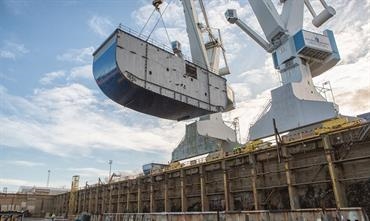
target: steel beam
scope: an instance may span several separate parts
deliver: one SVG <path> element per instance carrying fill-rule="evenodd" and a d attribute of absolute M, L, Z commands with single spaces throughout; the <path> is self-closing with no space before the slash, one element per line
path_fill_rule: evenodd
<path fill-rule="evenodd" d="M 257 179 L 256 162 L 256 158 L 254 154 L 250 154 L 249 157 L 249 162 L 251 166 L 251 175 L 252 187 L 254 203 L 254 208 L 255 210 L 259 210 L 259 204 L 257 188 Z"/>
<path fill-rule="evenodd" d="M 150 212 L 153 213 L 154 211 L 154 188 L 153 184 L 154 180 L 153 176 L 150 176 Z"/>
<path fill-rule="evenodd" d="M 169 205 L 168 190 L 168 179 L 167 174 L 164 174 L 165 183 L 164 186 L 164 202 L 165 212 L 169 212 Z"/>
<path fill-rule="evenodd" d="M 121 189 L 124 189 L 122 188 L 121 188 L 121 184 L 118 184 L 117 197 L 117 204 L 116 213 L 120 213 L 121 211 L 120 201 L 121 199 L 120 200 L 121 194 Z"/>
<path fill-rule="evenodd" d="M 230 211 L 230 193 L 229 188 L 228 175 L 225 163 L 225 160 L 223 160 L 221 164 L 222 169 L 223 173 L 223 179 L 224 189 L 225 211 Z"/>
<path fill-rule="evenodd" d="M 186 188 L 184 178 L 185 180 L 185 176 L 184 172 L 185 173 L 184 169 L 181 169 L 180 171 L 180 175 L 181 191 L 181 208 L 182 212 L 186 212 L 187 210 L 187 202 L 185 190 Z"/>
<path fill-rule="evenodd" d="M 204 173 L 204 168 L 201 164 L 199 167 L 200 182 L 201 194 L 201 211 L 204 212 L 209 210 L 209 206 L 208 199 L 206 192 L 205 180 Z"/>
<path fill-rule="evenodd" d="M 141 195 L 141 180 L 139 177 L 137 180 L 137 212 L 139 213 L 143 212 L 140 210 L 142 209 L 141 202 L 142 204 Z"/>
<path fill-rule="evenodd" d="M 296 192 L 296 188 L 293 184 L 294 176 L 292 172 L 291 171 L 290 166 L 291 162 L 291 158 L 288 154 L 287 148 L 284 146 L 281 147 L 282 151 L 282 154 L 284 158 L 284 165 L 286 177 L 286 181 L 288 186 L 288 190 L 290 203 L 290 206 L 292 210 L 300 208 L 299 199 Z"/>
<path fill-rule="evenodd" d="M 128 210 L 130 209 L 129 204 L 130 206 L 130 181 L 128 181 L 127 184 L 127 191 L 126 195 L 127 193 L 126 198 L 127 202 L 126 209 L 127 212 L 131 212 Z"/>
<path fill-rule="evenodd" d="M 339 175 L 340 173 L 336 167 L 333 162 L 335 159 L 335 157 L 333 153 L 333 148 L 330 141 L 329 135 L 323 135 L 322 138 L 326 158 L 330 175 L 331 181 L 336 203 L 337 208 L 343 208 L 348 206 L 346 197 L 345 196 L 344 188 L 342 184 L 339 180 Z"/>

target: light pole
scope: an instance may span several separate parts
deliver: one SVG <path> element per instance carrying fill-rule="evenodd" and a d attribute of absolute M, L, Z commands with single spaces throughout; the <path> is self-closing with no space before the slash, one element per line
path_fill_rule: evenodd
<path fill-rule="evenodd" d="M 109 175 L 108 180 L 110 180 L 111 176 L 111 170 L 112 162 L 114 161 L 110 160 L 108 161 L 109 165 Z"/>

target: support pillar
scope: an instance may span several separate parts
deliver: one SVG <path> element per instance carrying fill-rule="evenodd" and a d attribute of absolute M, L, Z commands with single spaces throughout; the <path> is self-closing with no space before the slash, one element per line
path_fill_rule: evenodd
<path fill-rule="evenodd" d="M 225 161 L 224 159 L 221 163 L 223 174 L 224 191 L 225 208 L 225 211 L 230 211 L 230 193 L 229 188 L 228 175 L 226 167 Z"/>
<path fill-rule="evenodd" d="M 86 195 L 87 191 L 85 186 L 85 189 L 81 191 L 83 191 L 83 199 L 82 208 L 82 212 L 84 212 L 86 208 Z"/>
<path fill-rule="evenodd" d="M 130 202 L 130 182 L 128 179 L 127 184 L 127 190 L 126 194 L 127 192 L 126 199 L 127 203 L 126 204 L 126 212 L 133 212 L 129 210 L 130 206 L 129 208 Z"/>
<path fill-rule="evenodd" d="M 249 157 L 249 162 L 252 167 L 251 170 L 251 179 L 253 195 L 254 203 L 254 208 L 255 210 L 259 210 L 260 209 L 259 204 L 258 194 L 257 189 L 257 177 L 256 162 L 256 158 L 254 154 L 250 154 Z"/>
<path fill-rule="evenodd" d="M 335 198 L 337 208 L 341 208 L 346 207 L 348 206 L 346 196 L 345 198 L 345 193 L 344 188 L 342 184 L 339 180 L 340 171 L 336 168 L 333 162 L 335 159 L 335 157 L 333 153 L 333 148 L 330 142 L 329 136 L 327 135 L 323 135 L 322 138 L 325 153 L 331 180 L 333 191 Z"/>
<path fill-rule="evenodd" d="M 89 195 L 88 206 L 88 212 L 91 213 L 91 207 L 92 195 L 92 191 L 90 187 L 88 187 L 89 191 Z"/>
<path fill-rule="evenodd" d="M 150 178 L 150 213 L 153 213 L 154 211 L 154 178 L 152 175 Z"/>
<path fill-rule="evenodd" d="M 140 178 L 137 178 L 137 183 L 138 187 L 137 192 L 137 213 L 141 213 L 141 206 L 142 208 L 141 202 L 142 204 L 141 195 L 141 182 Z"/>
<path fill-rule="evenodd" d="M 167 174 L 164 174 L 164 181 L 165 179 L 164 186 L 164 202 L 165 212 L 169 212 L 169 205 L 168 190 L 168 179 Z"/>
<path fill-rule="evenodd" d="M 98 203 L 99 189 L 100 185 L 98 184 L 95 188 L 95 215 L 98 215 Z"/>
<path fill-rule="evenodd" d="M 76 194 L 78 197 L 76 209 L 76 213 L 78 214 L 81 213 L 80 209 L 81 207 L 81 203 L 82 199 L 81 201 L 82 195 L 81 197 L 82 193 L 81 191 L 77 191 Z"/>
<path fill-rule="evenodd" d="M 120 204 L 121 196 L 122 183 L 119 183 L 118 185 L 117 194 L 117 198 L 116 207 L 117 205 L 116 213 L 120 213 L 121 211 L 120 207 L 121 208 Z"/>
<path fill-rule="evenodd" d="M 290 204 L 290 207 L 292 210 L 301 208 L 300 207 L 299 200 L 296 189 L 293 185 L 294 176 L 290 170 L 291 158 L 288 154 L 287 148 L 284 146 L 281 147 L 282 151 L 282 155 L 284 159 L 284 165 L 286 177 L 286 181 L 287 181 Z"/>
<path fill-rule="evenodd" d="M 105 213 L 106 205 L 106 201 L 105 203 L 106 199 L 106 188 L 103 184 L 102 187 L 102 201 L 101 210 L 101 214 Z"/>
<path fill-rule="evenodd" d="M 108 210 L 109 213 L 112 213 L 112 194 L 114 187 L 112 184 L 108 184 L 109 197 Z"/>
<path fill-rule="evenodd" d="M 201 164 L 199 167 L 200 180 L 201 194 L 201 211 L 204 212 L 209 210 L 209 206 L 208 199 L 206 192 L 205 177 L 204 167 Z"/>
<path fill-rule="evenodd" d="M 187 210 L 187 204 L 186 191 L 185 193 L 186 189 L 185 182 L 184 178 L 185 180 L 185 176 L 184 172 L 185 173 L 184 169 L 181 169 L 180 172 L 180 176 L 181 192 L 181 208 L 182 212 L 186 212 Z"/>

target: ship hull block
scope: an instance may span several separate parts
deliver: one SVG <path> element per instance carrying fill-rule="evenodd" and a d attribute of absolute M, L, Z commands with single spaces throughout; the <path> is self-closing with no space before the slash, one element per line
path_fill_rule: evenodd
<path fill-rule="evenodd" d="M 102 45 L 94 54 L 93 71 L 94 77 L 99 87 L 107 97 L 121 105 L 139 112 L 162 118 L 173 120 L 182 120 L 189 119 L 205 115 L 228 110 L 233 108 L 233 103 L 228 98 L 233 96 L 226 94 L 231 91 L 227 87 L 225 79 L 175 55 L 152 44 L 127 33 L 121 30 L 117 29 Z M 192 76 L 186 73 L 191 66 Z"/>

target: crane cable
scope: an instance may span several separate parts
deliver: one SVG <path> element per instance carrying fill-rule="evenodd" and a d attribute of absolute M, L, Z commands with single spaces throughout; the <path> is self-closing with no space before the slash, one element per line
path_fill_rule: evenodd
<path fill-rule="evenodd" d="M 149 22 L 149 21 L 154 13 L 156 9 L 155 7 L 152 12 L 144 25 L 141 30 L 139 34 L 139 37 L 141 35 L 144 30 L 146 26 Z"/>
<path fill-rule="evenodd" d="M 167 29 L 162 15 L 164 14 L 160 14 L 160 19 L 161 17 L 162 23 L 163 25 L 168 39 L 171 46 L 171 42 L 168 31 Z"/>
<path fill-rule="evenodd" d="M 147 38 L 146 40 L 147 42 L 154 31 L 158 24 L 161 19 L 168 39 L 170 43 L 171 43 L 168 32 L 163 19 L 163 15 L 166 11 L 169 5 L 171 4 L 172 0 L 170 0 L 164 9 L 162 13 L 161 13 L 159 8 L 154 8 L 154 9 L 146 24 L 147 24 L 150 19 L 151 18 L 153 13 L 155 12 L 153 11 L 158 11 L 158 12 L 160 16 L 157 20 L 153 28 Z"/>

